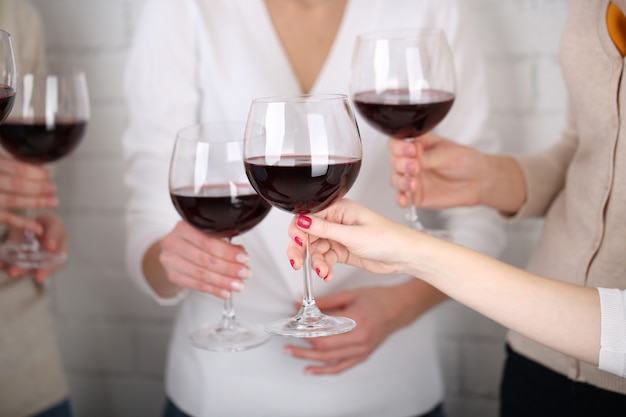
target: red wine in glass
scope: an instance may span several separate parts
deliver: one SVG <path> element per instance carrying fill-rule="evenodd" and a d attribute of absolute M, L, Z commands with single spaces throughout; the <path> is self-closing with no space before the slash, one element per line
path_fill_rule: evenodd
<path fill-rule="evenodd" d="M 50 126 L 42 122 L 29 123 L 19 119 L 11 119 L 0 126 L 0 145 L 15 158 L 25 162 L 39 164 L 54 162 L 68 155 L 78 146 L 85 132 L 87 122 L 70 120 L 66 121 L 57 121 Z"/>
<path fill-rule="evenodd" d="M 407 139 L 416 137 L 428 132 L 441 122 L 452 106 L 455 96 L 450 92 L 438 90 L 423 90 L 412 94 L 406 89 L 393 89 L 380 92 L 371 91 L 356 93 L 353 98 L 355 106 L 362 116 L 376 129 L 396 139 Z"/>
<path fill-rule="evenodd" d="M 233 194 L 233 185 L 229 184 L 221 185 L 207 185 L 196 191 L 193 187 L 182 187 L 173 189 L 170 194 L 173 203 L 180 216 L 195 227 L 220 237 L 231 238 L 251 229 L 264 219 L 271 209 L 271 205 L 261 198 L 249 184 L 238 184 L 234 186 L 237 190 L 236 195 Z"/>
<path fill-rule="evenodd" d="M 173 205 L 181 217 L 198 230 L 230 242 L 231 238 L 251 230 L 265 218 L 271 209 L 271 205 L 258 195 L 246 176 L 243 160 L 243 138 L 246 124 L 242 122 L 211 122 L 188 127 L 178 132 L 171 159 L 169 177 L 169 192 Z M 223 352 L 238 352 L 258 346 L 270 339 L 262 325 L 237 321 L 231 295 L 223 300 L 222 316 L 219 323 L 201 325 L 191 331 L 190 338 L 192 345 L 201 349 Z"/>
<path fill-rule="evenodd" d="M 0 125 L 3 123 L 11 111 L 15 98 L 15 94 L 16 90 L 14 88 L 4 85 L 0 85 Z"/>
<path fill-rule="evenodd" d="M 75 150 L 83 138 L 89 118 L 90 112 L 89 98 L 85 74 L 80 70 L 64 68 L 45 74 L 20 73 L 15 96 L 15 105 L 7 119 L 0 126 L 0 145 L 10 154 L 18 160 L 34 164 L 44 164 L 57 161 L 66 157 Z M 21 242 L 7 241 L 0 244 L 0 261 L 8 265 L 13 265 L 27 269 L 38 269 L 54 267 L 66 262 L 67 254 L 49 251 L 42 247 L 31 232 L 26 231 Z M 27 216 L 34 217 L 33 209 L 27 209 Z"/>
<path fill-rule="evenodd" d="M 430 131 L 440 123 L 452 107 L 455 97 L 455 74 L 452 54 L 444 32 L 438 28 L 416 28 L 374 32 L 359 35 L 355 43 L 350 81 L 351 97 L 358 111 L 373 128 L 392 138 L 410 141 Z M 406 225 L 445 239 L 452 238 L 446 230 L 426 230 L 419 220 L 417 209 L 412 202 L 413 198 L 409 193 L 408 198 L 410 202 L 406 217 Z"/>
<path fill-rule="evenodd" d="M 266 157 L 251 158 L 245 161 L 246 171 L 253 185 L 266 200 L 271 201 L 274 206 L 283 210 L 297 214 L 315 213 L 329 206 L 339 198 L 346 194 L 356 180 L 361 164 L 361 159 L 340 157 L 329 157 L 327 163 L 316 165 L 310 156 L 294 156 L 284 155 L 270 159 L 279 161 L 271 165 L 264 164 Z"/>
<path fill-rule="evenodd" d="M 250 182 L 260 195 L 272 205 L 286 212 L 297 214 L 308 214 L 317 212 L 331 205 L 347 193 L 356 180 L 361 166 L 362 148 L 358 127 L 347 96 L 339 94 L 311 94 L 305 95 L 260 98 L 253 101 L 250 108 L 244 143 L 244 165 Z M 307 235 L 304 242 L 305 256 L 303 267 L 304 291 L 300 310 L 292 317 L 277 320 L 266 325 L 266 331 L 276 335 L 306 338 L 335 335 L 351 331 L 356 325 L 355 321 L 347 317 L 330 316 L 322 313 L 316 304 L 312 292 L 310 252 Z"/>

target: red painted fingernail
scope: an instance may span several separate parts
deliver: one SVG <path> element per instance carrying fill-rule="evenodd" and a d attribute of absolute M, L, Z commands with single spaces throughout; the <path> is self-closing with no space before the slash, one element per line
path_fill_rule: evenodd
<path fill-rule="evenodd" d="M 316 268 L 315 271 L 318 276 L 324 280 L 326 280 L 328 276 L 329 275 L 323 276 L 321 274 L 321 270 L 318 268 Z"/>
<path fill-rule="evenodd" d="M 296 236 L 294 239 L 297 244 L 302 247 L 304 243 L 302 239 L 301 238 Z"/>
<path fill-rule="evenodd" d="M 302 215 L 298 216 L 297 225 L 303 228 L 307 229 L 311 226 L 312 222 L 312 219 L 309 217 Z"/>
<path fill-rule="evenodd" d="M 328 279 L 328 273 L 326 276 L 322 276 L 320 275 L 321 271 L 320 272 L 319 268 L 316 268 L 316 271 L 317 275 L 325 281 Z"/>
<path fill-rule="evenodd" d="M 292 259 L 290 259 L 290 263 L 292 267 L 293 268 L 295 264 L 295 261 Z"/>

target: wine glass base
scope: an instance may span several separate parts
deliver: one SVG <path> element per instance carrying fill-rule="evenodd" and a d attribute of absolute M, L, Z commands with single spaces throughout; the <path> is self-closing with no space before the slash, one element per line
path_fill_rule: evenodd
<path fill-rule="evenodd" d="M 207 325 L 194 329 L 189 335 L 192 345 L 200 349 L 219 352 L 237 352 L 242 351 L 262 345 L 270 339 L 270 335 L 265 331 L 262 325 L 257 325 L 237 322 L 233 327 L 225 327 L 218 325 Z"/>
<path fill-rule="evenodd" d="M 356 322 L 351 319 L 343 317 L 329 316 L 322 314 L 315 317 L 308 317 L 298 316 L 291 318 L 278 320 L 266 325 L 265 330 L 269 333 L 277 335 L 304 338 L 311 338 L 335 335 L 345 333 L 353 330 L 356 326 Z"/>
<path fill-rule="evenodd" d="M 44 269 L 53 268 L 61 265 L 67 261 L 67 253 L 58 253 L 46 251 L 40 248 L 35 250 L 29 245 L 25 244 L 6 242 L 0 246 L 0 262 L 9 265 L 25 269 Z"/>

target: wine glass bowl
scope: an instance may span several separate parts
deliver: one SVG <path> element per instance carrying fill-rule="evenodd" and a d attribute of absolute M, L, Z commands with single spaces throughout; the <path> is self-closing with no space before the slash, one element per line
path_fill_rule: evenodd
<path fill-rule="evenodd" d="M 9 116 L 0 126 L 0 143 L 4 149 L 16 159 L 25 162 L 40 165 L 60 160 L 74 151 L 83 138 L 90 115 L 89 98 L 85 74 L 81 71 L 73 69 L 65 69 L 44 74 L 25 73 L 19 75 L 13 108 Z M 32 233 L 27 231 L 22 242 L 7 241 L 0 245 L 0 259 L 3 263 L 29 269 L 40 269 L 58 266 L 65 262 L 68 256 L 64 253 L 46 251 L 39 243 Z M 33 209 L 27 209 L 27 216 L 34 217 Z"/>
<path fill-rule="evenodd" d="M 305 95 L 261 98 L 254 100 L 251 104 L 245 138 L 244 156 L 246 172 L 256 191 L 272 205 L 284 211 L 295 214 L 310 214 L 324 209 L 347 193 L 356 180 L 361 166 L 362 148 L 357 124 L 347 96 L 338 94 L 311 94 Z M 306 252 L 303 270 L 304 276 L 304 293 L 302 305 L 296 316 L 270 323 L 265 327 L 269 333 L 288 336 L 309 338 L 343 333 L 352 330 L 356 324 L 352 319 L 325 315 L 317 307 L 311 289 L 311 268 L 307 236 L 305 243 Z"/>
<path fill-rule="evenodd" d="M 243 136 L 246 125 L 242 122 L 214 122 L 196 125 L 183 129 L 178 133 L 171 159 L 169 177 L 169 187 L 172 203 L 181 217 L 193 226 L 202 231 L 229 241 L 233 238 L 251 229 L 263 220 L 272 207 L 259 196 L 249 182 L 244 169 L 243 160 Z M 262 325 L 245 323 L 237 320 L 231 296 L 225 299 L 221 323 L 203 325 L 193 330 L 190 335 L 191 343 L 198 348 L 213 351 L 234 352 L 249 349 L 265 343 L 269 338 Z"/>
<path fill-rule="evenodd" d="M 9 114 L 13 106 L 15 97 L 17 78 L 15 60 L 11 37 L 7 31 L 0 30 L 0 124 L 2 124 Z"/>
<path fill-rule="evenodd" d="M 451 51 L 444 32 L 437 28 L 420 28 L 368 33 L 358 36 L 354 50 L 350 83 L 350 94 L 356 108 L 363 118 L 376 130 L 395 139 L 411 141 L 435 128 L 448 113 L 454 103 L 456 83 L 454 65 Z M 451 238 L 447 232 L 425 230 L 419 221 L 416 208 L 412 203 L 407 213 L 406 222 L 411 227 L 429 232 L 440 237 Z"/>

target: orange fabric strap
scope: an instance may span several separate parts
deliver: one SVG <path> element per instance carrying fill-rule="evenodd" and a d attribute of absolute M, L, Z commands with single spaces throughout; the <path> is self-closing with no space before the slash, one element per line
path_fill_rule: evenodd
<path fill-rule="evenodd" d="M 612 2 L 610 2 L 607 12 L 607 23 L 608 31 L 615 45 L 620 52 L 622 56 L 626 55 L 626 18 L 621 10 Z"/>

